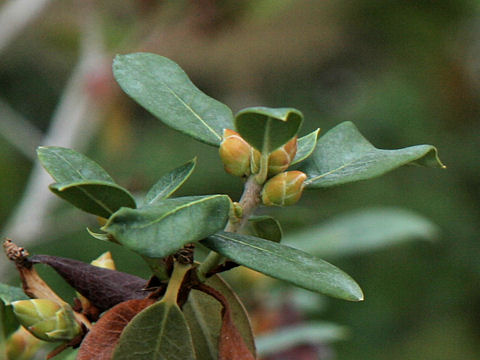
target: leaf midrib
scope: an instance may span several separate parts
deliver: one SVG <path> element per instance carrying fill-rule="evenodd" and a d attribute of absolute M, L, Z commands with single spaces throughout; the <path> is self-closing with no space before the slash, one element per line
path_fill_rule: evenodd
<path fill-rule="evenodd" d="M 198 300 L 193 296 L 192 295 L 190 302 L 191 300 L 191 307 L 195 317 L 197 320 L 200 327 L 202 331 L 202 334 L 208 334 L 209 333 L 208 326 L 201 311 L 198 310 L 199 306 L 198 305 Z M 206 335 L 204 335 L 204 338 L 207 345 L 207 347 L 212 358 L 214 358 L 216 353 L 215 348 L 215 344 L 213 344 L 210 337 Z"/>
<path fill-rule="evenodd" d="M 69 166 L 73 171 L 77 173 L 82 180 L 99 180 L 107 182 L 112 182 L 112 180 L 110 176 L 106 173 L 105 174 L 108 179 L 109 180 L 101 179 L 90 179 L 86 177 L 78 170 L 73 165 L 69 160 L 57 152 L 56 151 L 52 153 L 55 156 L 59 158 L 69 165 Z M 57 180 L 53 174 L 51 174 L 55 179 L 56 180 Z M 65 181 L 60 181 L 63 182 Z"/>
<path fill-rule="evenodd" d="M 166 83 L 162 80 L 159 80 L 168 90 L 171 94 L 181 102 L 188 110 L 192 112 L 192 113 L 209 131 L 214 134 L 214 135 L 218 140 L 222 139 L 220 135 L 215 132 L 202 118 L 191 106 L 187 103 Z"/>
<path fill-rule="evenodd" d="M 167 212 L 160 217 L 150 222 L 145 224 L 141 224 L 137 226 L 133 225 L 132 228 L 137 229 L 141 229 L 152 225 L 161 221 L 165 218 L 179 211 L 194 205 L 196 205 L 203 202 L 214 198 L 224 196 L 222 195 L 215 195 L 206 198 L 202 198 L 179 206 Z"/>

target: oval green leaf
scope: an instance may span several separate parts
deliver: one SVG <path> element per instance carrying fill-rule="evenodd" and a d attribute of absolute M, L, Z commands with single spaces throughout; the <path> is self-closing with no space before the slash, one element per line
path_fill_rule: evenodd
<path fill-rule="evenodd" d="M 445 167 L 439 159 L 436 148 L 430 145 L 419 145 L 396 150 L 384 150 L 376 148 L 362 136 L 353 123 L 349 122 L 344 122 L 329 131 L 317 141 L 317 145 L 312 155 L 299 168 L 309 176 L 304 185 L 310 188 L 318 188 L 336 185 L 373 178 L 406 164 L 416 164 L 426 166 L 443 168 Z"/>
<path fill-rule="evenodd" d="M 309 254 L 291 247 L 255 237 L 221 231 L 200 242 L 207 247 L 240 264 L 275 278 L 289 282 L 297 286 L 316 292 L 346 300 L 355 301 L 363 301 L 363 293 L 357 283 L 348 275 L 336 267 L 324 261 Z"/>
<path fill-rule="evenodd" d="M 191 335 L 183 313 L 177 305 L 164 302 L 157 302 L 141 312 L 132 319 L 123 331 L 111 360 L 128 360 L 132 359 L 141 360 L 196 360 Z"/>
<path fill-rule="evenodd" d="M 279 108 L 254 107 L 244 109 L 237 113 L 235 120 L 235 125 L 236 129 L 247 142 L 261 152 L 265 154 L 269 154 L 286 143 L 297 134 L 303 121 L 303 116 L 301 112 L 292 108 Z"/>
<path fill-rule="evenodd" d="M 50 185 L 50 190 L 60 197 L 86 212 L 107 218 L 122 206 L 136 208 L 134 197 L 124 188 L 116 184 L 107 172 L 98 164 L 84 155 L 79 153 L 74 150 L 60 147 L 49 146 L 45 147 L 39 147 L 37 151 L 39 159 L 42 165 L 57 183 Z"/>
<path fill-rule="evenodd" d="M 332 257 L 363 253 L 405 242 L 415 240 L 433 240 L 439 235 L 439 228 L 424 217 L 405 209 L 381 207 L 360 210 L 345 214 L 331 220 L 324 224 L 305 229 L 284 238 L 285 243 L 317 256 Z"/>
<path fill-rule="evenodd" d="M 38 157 L 42 165 L 57 183 L 71 183 L 87 181 L 100 181 L 112 183 L 114 182 L 108 173 L 98 164 L 84 155 L 71 149 L 52 146 L 42 146 L 37 149 Z"/>
<path fill-rule="evenodd" d="M 164 57 L 149 53 L 135 53 L 126 55 L 118 55 L 113 62 L 113 71 L 115 79 L 126 93 L 156 117 L 169 126 L 198 140 L 218 147 L 222 139 L 223 128 L 233 128 L 233 114 L 227 106 L 201 92 L 191 81 L 183 70 L 174 62 Z"/>
<path fill-rule="evenodd" d="M 196 157 L 194 159 L 164 175 L 159 180 L 148 192 L 145 197 L 144 202 L 145 205 L 150 205 L 158 201 L 166 199 L 170 196 L 189 178 L 193 171 L 195 167 L 196 163 Z"/>
<path fill-rule="evenodd" d="M 298 139 L 297 150 L 296 155 L 290 165 L 293 165 L 302 161 L 309 157 L 315 149 L 317 142 L 318 135 L 321 129 L 317 129 L 309 134 L 302 137 Z"/>
<path fill-rule="evenodd" d="M 230 208 L 230 198 L 225 195 L 210 195 L 208 196 L 201 196 L 183 197 L 163 200 L 138 209 L 122 208 L 112 215 L 102 230 L 113 236 L 115 240 L 130 249 L 142 255 L 154 258 L 162 258 L 173 253 L 188 243 L 198 241 L 210 235 L 223 228 L 227 222 Z"/>
<path fill-rule="evenodd" d="M 0 300 L 4 302 L 5 305 L 10 305 L 11 303 L 12 302 L 20 300 L 25 300 L 29 299 L 25 294 L 21 288 L 4 284 L 0 284 Z"/>
<path fill-rule="evenodd" d="M 125 189 L 113 183 L 96 181 L 84 181 L 73 183 L 56 183 L 49 186 L 50 190 L 58 196 L 69 202 L 76 207 L 84 211 L 101 217 L 108 218 L 119 209 L 122 207 L 136 208 L 134 197 Z"/>
<path fill-rule="evenodd" d="M 211 296 L 197 290 L 191 290 L 188 300 L 183 307 L 184 314 L 191 332 L 197 359 L 208 360 L 218 360 L 218 342 L 222 321 L 221 316 L 222 304 Z M 214 275 L 207 280 L 206 284 L 221 292 L 227 300 L 229 304 L 235 326 L 239 331 L 245 343 L 253 355 L 256 352 L 254 339 L 249 319 L 246 311 L 243 305 L 237 296 L 226 282 L 219 275 Z"/>
<path fill-rule="evenodd" d="M 268 216 L 257 216 L 249 218 L 249 222 L 251 223 L 253 230 L 254 235 L 260 238 L 276 242 L 280 242 L 282 238 L 283 234 L 280 223 L 275 218 Z"/>

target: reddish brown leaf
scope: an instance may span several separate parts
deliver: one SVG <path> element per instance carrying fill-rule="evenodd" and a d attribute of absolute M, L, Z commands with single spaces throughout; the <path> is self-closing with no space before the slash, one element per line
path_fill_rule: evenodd
<path fill-rule="evenodd" d="M 92 328 L 83 341 L 81 345 L 76 360 L 110 360 L 113 354 L 113 352 L 123 330 L 133 317 L 147 307 L 155 302 L 155 300 L 146 298 L 148 299 L 132 300 L 123 302 L 117 305 L 104 314 L 96 324 Z"/>
<path fill-rule="evenodd" d="M 223 306 L 222 317 L 222 324 L 220 332 L 219 345 L 219 360 L 255 360 L 254 356 L 250 351 L 239 331 L 236 327 L 232 318 L 229 304 L 226 298 L 217 290 L 205 284 L 201 284 L 195 288 L 212 296 L 220 302 Z"/>
<path fill-rule="evenodd" d="M 230 310 L 224 307 L 219 343 L 219 360 L 256 360 L 246 345 L 242 337 L 237 328 L 236 328 L 232 319 Z"/>

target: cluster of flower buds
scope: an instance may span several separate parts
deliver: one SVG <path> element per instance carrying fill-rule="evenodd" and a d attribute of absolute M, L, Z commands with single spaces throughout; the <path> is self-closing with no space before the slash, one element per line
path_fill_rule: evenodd
<path fill-rule="evenodd" d="M 250 146 L 238 133 L 230 129 L 225 129 L 223 135 L 223 140 L 220 146 L 219 153 L 226 171 L 232 175 L 241 177 L 249 175 L 258 171 L 260 164 L 260 159 L 261 155 L 259 151 Z M 287 169 L 295 156 L 297 149 L 297 137 L 295 136 L 287 143 L 270 154 L 268 160 L 268 176 L 271 177 Z"/>
<path fill-rule="evenodd" d="M 268 158 L 268 170 L 267 177 L 270 178 L 265 184 L 262 193 L 262 200 L 265 205 L 270 206 L 280 206 L 291 205 L 297 202 L 301 196 L 306 175 L 299 171 L 293 171 L 285 172 L 288 168 L 296 155 L 297 147 L 297 137 L 295 136 L 285 144 L 271 153 Z M 223 140 L 220 146 L 219 153 L 225 169 L 230 174 L 241 177 L 248 176 L 259 171 L 261 154 L 244 140 L 237 132 L 229 129 L 225 129 L 223 135 Z"/>
<path fill-rule="evenodd" d="M 47 299 L 33 299 L 29 300 L 23 300 L 12 302 L 13 311 L 17 319 L 23 327 L 36 337 L 42 340 L 50 342 L 65 341 L 71 340 L 82 333 L 82 328 L 75 318 L 72 308 L 66 303 L 61 304 Z"/>

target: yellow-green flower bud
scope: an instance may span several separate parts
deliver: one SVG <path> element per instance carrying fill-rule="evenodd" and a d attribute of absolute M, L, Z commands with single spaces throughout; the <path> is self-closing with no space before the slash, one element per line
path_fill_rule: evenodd
<path fill-rule="evenodd" d="M 24 300 L 12 302 L 13 309 L 16 316 L 21 325 L 27 329 L 31 334 L 42 340 L 51 342 L 60 341 L 70 341 L 82 332 L 81 326 L 76 320 L 70 305 L 65 303 L 59 304 L 53 301 L 46 299 L 33 299 L 31 300 Z"/>
<path fill-rule="evenodd" d="M 281 147 L 270 154 L 268 162 L 268 176 L 270 177 L 286 170 L 294 158 L 297 150 L 297 136 L 291 139 L 291 140 Z"/>
<path fill-rule="evenodd" d="M 250 174 L 250 168 L 251 146 L 236 132 L 229 129 L 225 129 L 223 135 L 223 140 L 220 145 L 219 152 L 222 161 L 224 165 L 225 171 L 235 176 L 245 176 Z"/>
<path fill-rule="evenodd" d="M 116 270 L 115 264 L 111 254 L 110 251 L 107 251 L 91 262 L 91 265 L 98 266 L 96 267 L 104 268 L 112 270 Z"/>
<path fill-rule="evenodd" d="M 282 206 L 293 205 L 300 199 L 303 189 L 303 184 L 307 177 L 302 171 L 289 171 L 288 172 L 284 172 L 277 175 L 267 181 L 264 186 L 261 195 L 263 204 L 270 206 Z"/>

